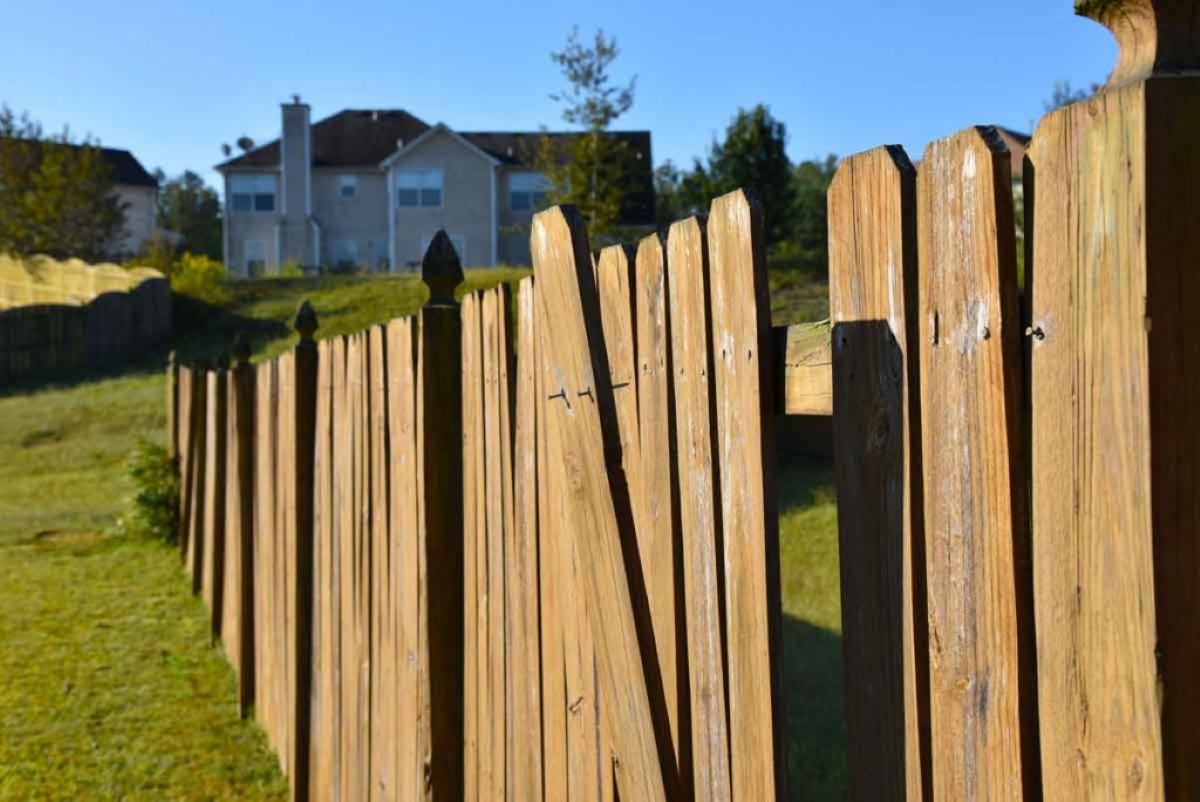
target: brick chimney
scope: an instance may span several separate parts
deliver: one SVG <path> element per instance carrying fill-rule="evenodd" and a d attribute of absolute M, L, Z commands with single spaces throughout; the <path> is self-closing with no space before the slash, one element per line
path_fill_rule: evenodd
<path fill-rule="evenodd" d="M 295 262 L 302 266 L 314 266 L 317 260 L 314 251 L 313 226 L 311 222 L 311 165 L 312 161 L 310 107 L 301 101 L 299 95 L 294 95 L 291 102 L 282 104 L 281 173 L 282 262 Z"/>

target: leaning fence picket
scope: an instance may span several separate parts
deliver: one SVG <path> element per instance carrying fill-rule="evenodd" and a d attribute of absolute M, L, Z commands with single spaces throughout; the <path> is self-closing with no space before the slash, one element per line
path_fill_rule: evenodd
<path fill-rule="evenodd" d="M 732 798 L 725 651 L 725 623 L 722 619 L 722 553 L 717 468 L 713 452 L 714 435 L 709 378 L 711 374 L 708 299 L 709 266 L 703 221 L 695 217 L 671 225 L 667 241 L 667 271 L 674 393 L 679 512 L 683 543 L 683 567 L 692 741 L 693 787 L 698 800 L 723 800 Z"/>
<path fill-rule="evenodd" d="M 204 523 L 201 537 L 202 555 L 199 561 L 201 594 L 208 608 L 210 617 L 210 636 L 215 640 L 220 639 L 223 616 L 223 595 L 226 513 L 227 463 L 226 451 L 227 437 L 227 368 L 222 364 L 208 375 L 206 385 L 206 421 Z"/>

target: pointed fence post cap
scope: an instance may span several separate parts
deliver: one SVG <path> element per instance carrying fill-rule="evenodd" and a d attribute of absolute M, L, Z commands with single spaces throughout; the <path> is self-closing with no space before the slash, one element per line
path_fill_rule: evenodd
<path fill-rule="evenodd" d="M 248 363 L 251 352 L 249 342 L 244 332 L 240 331 L 236 333 L 233 341 L 232 352 L 237 364 L 244 365 Z"/>
<path fill-rule="evenodd" d="M 319 327 L 317 316 L 309 301 L 306 299 L 301 302 L 296 313 L 293 326 L 300 336 L 301 341 L 311 341 L 315 332 Z"/>
<path fill-rule="evenodd" d="M 429 245 L 424 256 L 422 266 L 422 279 L 430 289 L 430 297 L 427 305 L 454 305 L 454 290 L 463 283 L 465 277 L 458 254 L 445 230 L 438 230 Z"/>
<path fill-rule="evenodd" d="M 1156 74 L 1170 74 L 1196 69 L 1200 64 L 1200 0 L 1075 0 L 1076 13 L 1094 20 L 1110 29 L 1118 43 L 1119 53 L 1117 65 L 1108 81 L 1108 86 L 1116 86 L 1144 79 Z"/>

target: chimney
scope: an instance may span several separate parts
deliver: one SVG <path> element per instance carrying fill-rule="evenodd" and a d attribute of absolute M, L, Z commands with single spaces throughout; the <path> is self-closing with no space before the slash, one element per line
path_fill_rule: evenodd
<path fill-rule="evenodd" d="M 282 261 L 308 265 L 313 263 L 310 219 L 311 213 L 311 152 L 310 107 L 302 102 L 299 95 L 293 95 L 291 102 L 282 104 L 282 128 L 280 161 L 280 211 L 283 218 Z"/>

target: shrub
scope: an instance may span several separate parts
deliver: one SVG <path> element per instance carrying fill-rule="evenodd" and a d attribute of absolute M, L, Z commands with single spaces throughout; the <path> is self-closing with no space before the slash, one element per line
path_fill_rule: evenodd
<path fill-rule="evenodd" d="M 232 291 L 228 285 L 225 270 L 222 263 L 205 256 L 188 253 L 184 253 L 177 260 L 171 272 L 171 288 L 176 294 L 183 295 L 214 305 L 222 305 L 229 302 L 232 297 Z"/>
<path fill-rule="evenodd" d="M 175 463 L 163 447 L 140 439 L 128 458 L 128 475 L 134 487 L 126 513 L 117 521 L 118 534 L 157 539 L 170 543 L 176 542 L 178 536 L 179 478 Z"/>

